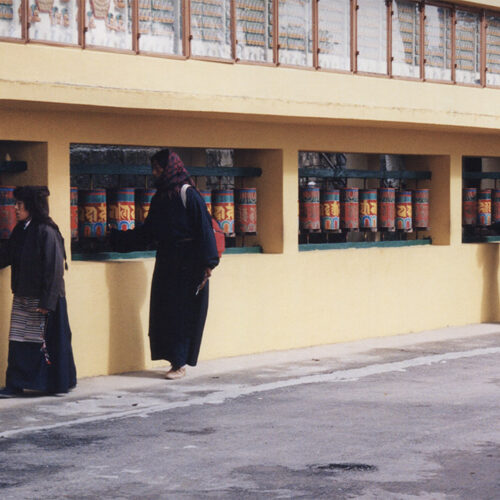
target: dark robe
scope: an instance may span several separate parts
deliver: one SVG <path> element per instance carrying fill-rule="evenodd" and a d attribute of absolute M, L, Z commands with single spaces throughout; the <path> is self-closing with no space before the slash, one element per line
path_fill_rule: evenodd
<path fill-rule="evenodd" d="M 165 359 L 176 369 L 188 364 L 194 367 L 197 363 L 208 307 L 209 288 L 208 284 L 196 295 L 197 287 L 202 282 L 205 268 L 215 268 L 219 261 L 211 220 L 204 201 L 196 189 L 191 188 L 186 191 L 186 208 L 183 204 L 180 195 L 174 192 L 170 195 L 164 190 L 159 190 L 152 199 L 150 210 L 144 224 L 134 230 L 125 232 L 113 231 L 112 240 L 115 249 L 123 252 L 142 249 L 147 245 L 156 244 L 157 252 L 151 290 L 149 332 L 151 355 L 152 360 Z"/>
<path fill-rule="evenodd" d="M 71 332 L 68 319 L 63 275 L 64 271 L 64 243 L 58 231 L 50 225 L 32 221 L 25 230 L 24 223 L 19 223 L 13 231 L 6 247 L 0 253 L 0 268 L 11 265 L 11 282 L 12 292 L 17 296 L 38 299 L 40 308 L 49 309 L 44 337 L 45 350 L 40 342 L 10 341 L 6 379 L 7 387 L 13 389 L 29 389 L 52 393 L 63 393 L 76 386 L 76 373 L 71 344 Z"/>

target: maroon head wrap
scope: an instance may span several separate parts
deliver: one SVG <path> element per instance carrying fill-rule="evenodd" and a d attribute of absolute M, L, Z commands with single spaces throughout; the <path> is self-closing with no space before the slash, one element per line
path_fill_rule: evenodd
<path fill-rule="evenodd" d="M 159 179 L 155 182 L 157 189 L 164 190 L 170 193 L 174 192 L 179 193 L 184 184 L 188 184 L 195 187 L 194 183 L 179 156 L 175 153 L 166 149 L 155 153 L 151 159 L 151 163 L 157 163 L 163 170 L 163 172 Z"/>

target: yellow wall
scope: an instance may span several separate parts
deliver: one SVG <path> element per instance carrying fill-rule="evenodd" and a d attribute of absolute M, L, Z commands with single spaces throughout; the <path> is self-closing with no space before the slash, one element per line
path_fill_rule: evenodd
<path fill-rule="evenodd" d="M 211 282 L 211 303 L 201 355 L 203 359 L 342 341 L 479 322 L 500 320 L 498 281 L 498 244 L 461 244 L 461 155 L 500 156 L 500 143 L 497 135 L 409 130 L 389 128 L 289 124 L 255 121 L 223 120 L 123 113 L 16 111 L 3 110 L 0 125 L 0 138 L 5 141 L 31 141 L 18 151 L 10 153 L 13 159 L 29 159 L 29 168 L 25 174 L 1 174 L 0 184 L 47 182 L 51 191 L 52 213 L 69 243 L 69 145 L 74 142 L 156 146 L 237 148 L 241 163 L 262 167 L 263 175 L 259 181 L 259 221 L 264 254 L 225 255 Z M 436 245 L 422 247 L 357 249 L 299 252 L 297 242 L 298 150 L 427 155 L 425 163 L 414 167 L 433 170 L 432 232 Z M 149 294 L 153 260 L 133 262 L 71 262 L 66 281 L 74 349 L 80 377 L 151 367 L 147 337 Z M 10 298 L 8 269 L 0 271 L 0 375 L 5 369 Z M 2 143 L 1 155 L 8 144 Z"/>

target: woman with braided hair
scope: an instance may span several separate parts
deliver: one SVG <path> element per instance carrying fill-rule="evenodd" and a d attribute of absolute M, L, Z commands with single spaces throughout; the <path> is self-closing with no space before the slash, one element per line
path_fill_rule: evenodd
<path fill-rule="evenodd" d="M 116 250 L 126 252 L 143 248 L 153 243 L 157 249 L 156 260 L 151 289 L 149 333 L 152 360 L 162 359 L 170 362 L 171 368 L 166 374 L 166 379 L 179 379 L 185 375 L 185 365 L 196 366 L 208 309 L 208 280 L 214 267 L 218 265 L 219 259 L 211 220 L 204 201 L 176 153 L 164 149 L 154 154 L 151 161 L 157 191 L 152 200 L 149 213 L 144 224 L 131 231 L 111 231 L 111 241 Z"/>
<path fill-rule="evenodd" d="M 0 397 L 15 397 L 23 394 L 23 390 L 33 390 L 48 393 L 66 393 L 76 385 L 76 374 L 71 345 L 71 332 L 68 320 L 63 276 L 66 258 L 63 239 L 58 227 L 49 215 L 48 188 L 38 186 L 25 186 L 14 189 L 17 224 L 10 237 L 7 247 L 0 252 L 0 269 L 11 265 L 11 288 L 14 295 L 10 325 L 8 363 L 6 378 L 6 387 L 0 391 Z"/>

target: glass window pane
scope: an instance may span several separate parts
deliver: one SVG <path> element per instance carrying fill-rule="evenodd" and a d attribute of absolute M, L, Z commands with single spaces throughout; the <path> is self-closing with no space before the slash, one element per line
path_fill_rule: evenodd
<path fill-rule="evenodd" d="M 451 80 L 451 9 L 429 5 L 425 5 L 425 36 L 424 40 L 425 62 L 425 78 L 437 80 Z"/>
<path fill-rule="evenodd" d="M 273 62 L 273 4 L 272 0 L 239 0 L 236 2 L 237 32 L 237 58 L 248 61 Z"/>
<path fill-rule="evenodd" d="M 312 0 L 279 0 L 279 63 L 284 64 L 303 66 L 312 66 L 313 62 L 312 45 Z"/>
<path fill-rule="evenodd" d="M 139 50 L 141 51 L 165 54 L 179 55 L 183 55 L 182 36 L 182 0 L 139 0 Z"/>
<path fill-rule="evenodd" d="M 392 41 L 392 55 L 393 57 L 392 70 L 393 75 L 407 77 L 420 77 L 420 14 L 417 3 L 400 0 L 396 0 L 393 4 Z"/>
<path fill-rule="evenodd" d="M 461 83 L 480 84 L 480 34 L 481 22 L 479 14 L 465 11 L 456 10 L 456 53 L 455 57 L 456 67 L 456 81 Z"/>
<path fill-rule="evenodd" d="M 200 56 L 231 59 L 232 57 L 231 42 L 231 29 L 230 0 L 205 0 L 199 1 L 191 0 L 191 51 L 193 55 Z"/>
<path fill-rule="evenodd" d="M 500 86 L 500 15 L 495 16 L 487 16 L 486 47 L 486 68 L 487 66 L 486 81 L 487 85 L 493 85 Z"/>
<path fill-rule="evenodd" d="M 359 53 L 357 57 L 357 69 L 361 72 L 366 72 L 387 74 L 387 8 L 384 0 L 358 0 L 357 23 L 357 49 Z"/>
<path fill-rule="evenodd" d="M 85 40 L 87 45 L 128 50 L 132 50 L 132 0 L 86 0 L 86 8 L 85 25 L 87 29 Z"/>
<path fill-rule="evenodd" d="M 21 0 L 13 0 L 9 3 L 7 0 L 0 3 L 0 37 L 17 38 L 22 38 L 22 29 L 20 17 L 21 9 Z"/>
<path fill-rule="evenodd" d="M 325 68 L 347 70 L 351 70 L 350 51 L 350 22 L 351 18 L 350 13 L 350 0 L 322 0 L 318 3 L 319 33 L 319 66 Z"/>
<path fill-rule="evenodd" d="M 30 27 L 29 28 L 29 38 L 35 40 L 57 42 L 69 44 L 78 44 L 78 0 L 38 0 L 30 3 L 29 16 Z"/>

